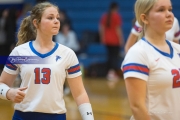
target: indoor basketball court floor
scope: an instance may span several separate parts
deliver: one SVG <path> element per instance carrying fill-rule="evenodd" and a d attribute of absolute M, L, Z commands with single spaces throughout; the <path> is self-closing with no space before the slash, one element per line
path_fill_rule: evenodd
<path fill-rule="evenodd" d="M 131 115 L 131 111 L 130 110 L 125 87 L 124 80 L 120 80 L 115 82 L 113 81 L 108 81 L 107 79 L 103 78 L 84 78 L 84 83 L 85 87 L 90 99 L 92 106 L 95 119 L 96 120 L 129 120 Z M 67 114 L 67 120 L 82 120 L 79 113 L 78 109 L 71 95 L 71 94 L 64 96 L 65 102 L 66 102 Z M 3 100 L 0 100 L 0 120 L 12 120 L 13 111 L 13 106 L 12 102 Z"/>

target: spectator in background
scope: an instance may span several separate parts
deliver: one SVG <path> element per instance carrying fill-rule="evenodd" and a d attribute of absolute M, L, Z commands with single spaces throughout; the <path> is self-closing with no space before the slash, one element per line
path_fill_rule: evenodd
<path fill-rule="evenodd" d="M 127 52 L 130 48 L 130 47 L 136 43 L 138 39 L 138 37 L 140 34 L 142 30 L 142 26 L 137 22 L 139 21 L 136 21 L 133 28 L 131 29 L 131 33 L 130 33 L 126 43 L 125 46 L 125 50 L 126 54 Z M 179 44 L 180 36 L 180 32 L 179 23 L 176 17 L 174 17 L 174 20 L 172 28 L 166 32 L 166 39 L 174 42 Z"/>
<path fill-rule="evenodd" d="M 62 30 L 62 26 L 65 24 L 69 24 L 69 28 L 72 29 L 71 24 L 71 22 L 69 18 L 64 10 L 60 10 L 59 12 L 60 16 L 60 21 L 61 25 L 60 28 L 60 32 Z"/>
<path fill-rule="evenodd" d="M 109 11 L 102 16 L 100 22 L 99 30 L 101 42 L 107 47 L 108 57 L 108 61 L 107 66 L 108 64 L 108 70 L 107 79 L 110 80 L 116 80 L 118 79 L 118 75 L 117 72 L 119 69 L 119 64 L 118 66 L 119 61 L 119 59 L 118 61 L 120 51 L 120 47 L 122 47 L 124 39 L 123 40 L 122 27 L 121 29 L 122 24 L 122 20 L 121 16 L 118 12 L 119 7 L 117 3 L 113 2 L 113 4 L 112 2 L 109 8 Z"/>
<path fill-rule="evenodd" d="M 9 55 L 12 49 L 12 46 L 14 46 L 16 39 L 16 32 L 15 34 L 16 30 L 16 26 L 17 14 L 18 12 L 16 8 L 12 7 L 8 9 L 8 14 L 6 18 L 5 25 L 6 37 L 7 55 Z"/>
<path fill-rule="evenodd" d="M 32 5 L 28 3 L 25 3 L 23 6 L 22 11 L 20 15 L 17 19 L 16 24 L 16 33 L 17 33 L 20 27 L 20 25 L 23 19 L 28 16 L 30 15 L 30 10 L 32 9 Z M 17 42 L 17 38 L 16 36 L 16 40 Z"/>
<path fill-rule="evenodd" d="M 5 46 L 6 40 L 6 36 L 5 25 L 8 14 L 8 10 L 6 9 L 4 10 L 2 10 L 2 12 L 0 16 L 0 55 L 3 55 L 4 51 L 2 48 Z"/>
<path fill-rule="evenodd" d="M 2 11 L 0 17 L 0 56 L 3 56 L 7 54 L 6 51 L 7 46 L 6 45 L 6 34 L 5 25 L 8 14 L 8 10 L 6 9 L 4 10 L 0 10 Z M 4 65 L 0 64 L 0 70 L 2 70 Z"/>
<path fill-rule="evenodd" d="M 0 19 L 0 55 L 4 55 L 5 56 L 9 55 L 9 54 L 11 50 L 11 46 L 14 44 L 15 40 L 16 23 L 17 15 L 17 9 L 12 7 L 12 8 L 2 10 L 1 16 Z"/>
<path fill-rule="evenodd" d="M 55 41 L 70 48 L 71 48 L 77 55 L 80 49 L 80 46 L 76 36 L 75 32 L 70 29 L 70 26 L 68 22 L 64 22 L 62 26 L 61 24 L 62 29 L 55 37 Z"/>

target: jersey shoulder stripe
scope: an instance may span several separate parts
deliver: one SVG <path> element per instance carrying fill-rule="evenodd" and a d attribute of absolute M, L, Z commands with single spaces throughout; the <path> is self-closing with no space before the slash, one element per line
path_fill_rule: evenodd
<path fill-rule="evenodd" d="M 135 24 L 133 27 L 136 32 L 141 33 L 142 32 L 142 28 L 138 26 Z"/>
<path fill-rule="evenodd" d="M 130 64 L 125 64 L 123 67 L 123 71 L 124 73 L 129 72 L 137 72 L 147 75 L 149 75 L 149 68 L 145 65 L 134 63 L 128 63 Z"/>
<path fill-rule="evenodd" d="M 68 69 L 68 74 L 72 74 L 76 73 L 80 71 L 80 65 L 78 64 L 74 66 L 73 66 Z"/>
<path fill-rule="evenodd" d="M 10 63 L 9 63 L 5 65 L 6 67 L 12 70 L 16 70 L 15 71 L 17 70 L 17 66 Z"/>

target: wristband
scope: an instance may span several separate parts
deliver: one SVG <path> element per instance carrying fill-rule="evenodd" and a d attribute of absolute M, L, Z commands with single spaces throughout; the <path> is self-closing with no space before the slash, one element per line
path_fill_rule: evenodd
<path fill-rule="evenodd" d="M 6 100 L 8 100 L 6 96 L 7 93 L 10 88 L 5 84 L 3 83 L 4 84 L 0 84 L 0 98 Z"/>
<path fill-rule="evenodd" d="M 94 120 L 94 118 L 91 105 L 90 103 L 84 103 L 80 105 L 79 104 L 79 108 L 78 106 L 82 119 L 83 117 L 83 120 Z"/>

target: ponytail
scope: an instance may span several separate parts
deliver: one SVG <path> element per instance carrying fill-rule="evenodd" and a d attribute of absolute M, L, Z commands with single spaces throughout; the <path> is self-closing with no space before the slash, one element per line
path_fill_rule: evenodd
<path fill-rule="evenodd" d="M 112 2 L 110 5 L 109 10 L 107 15 L 106 26 L 108 29 L 110 27 L 111 23 L 111 18 L 112 12 L 113 10 L 118 8 L 118 4 L 116 2 Z"/>
<path fill-rule="evenodd" d="M 16 45 L 17 46 L 27 42 L 31 40 L 34 40 L 36 37 L 36 32 L 34 27 L 32 23 L 31 17 L 29 16 L 25 18 L 24 18 L 20 26 L 20 28 L 18 34 L 18 41 Z"/>
<path fill-rule="evenodd" d="M 109 28 L 110 27 L 111 19 L 111 14 L 112 14 L 110 10 L 107 15 L 106 27 Z"/>
<path fill-rule="evenodd" d="M 140 31 L 140 35 L 138 36 L 138 40 L 139 40 L 144 37 L 144 31 L 143 29 L 141 33 Z"/>
<path fill-rule="evenodd" d="M 139 36 L 138 35 L 138 40 L 139 40 L 145 36 L 145 35 L 146 26 L 143 22 L 142 29 Z"/>

